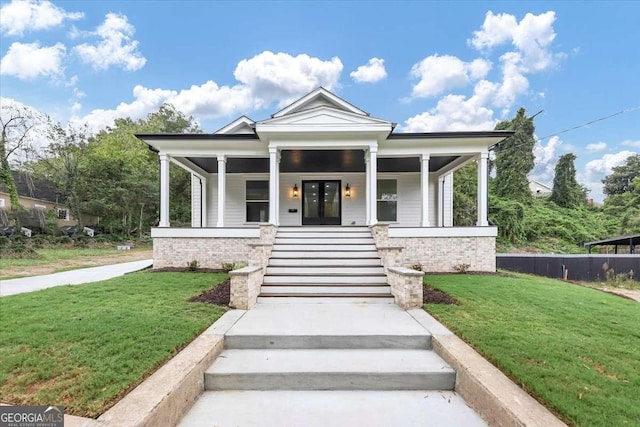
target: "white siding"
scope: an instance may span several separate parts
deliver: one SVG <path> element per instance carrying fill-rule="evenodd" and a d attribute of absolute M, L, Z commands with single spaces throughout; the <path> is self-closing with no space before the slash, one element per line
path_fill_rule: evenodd
<path fill-rule="evenodd" d="M 200 218 L 201 220 L 201 189 L 200 180 L 197 176 L 192 174 L 191 177 L 191 227 L 200 227 L 201 225 Z"/>
<path fill-rule="evenodd" d="M 208 185 L 207 186 L 207 223 L 208 227 L 215 227 L 217 223 L 217 208 L 218 204 L 217 195 L 217 174 L 209 174 L 207 178 Z"/>
<path fill-rule="evenodd" d="M 454 174 L 450 173 L 444 176 L 443 208 L 443 216 L 444 226 L 449 227 L 453 227 L 453 184 Z"/>
<path fill-rule="evenodd" d="M 279 217 L 281 226 L 300 226 L 302 222 L 302 180 L 340 180 L 342 188 L 342 225 L 365 225 L 366 208 L 365 173 L 317 174 L 281 173 L 280 178 L 280 202 Z M 398 221 L 391 226 L 412 227 L 419 227 L 421 223 L 421 187 L 420 173 L 378 173 L 378 179 L 396 179 L 398 184 Z M 268 174 L 226 174 L 226 202 L 225 227 L 240 227 L 255 225 L 246 223 L 246 180 L 268 180 Z M 207 187 L 208 225 L 212 228 L 217 222 L 217 174 L 209 174 Z M 437 177 L 430 174 L 429 193 L 429 203 L 431 226 L 437 226 L 439 191 Z M 445 225 L 451 225 L 451 209 L 452 177 L 448 175 L 449 179 L 445 181 Z M 349 182 L 351 190 L 351 198 L 344 198 L 344 188 Z M 299 188 L 298 198 L 294 199 L 292 190 L 295 183 Z M 196 178 L 193 188 L 199 192 L 199 183 Z M 196 195 L 195 190 L 192 190 L 195 207 Z M 289 212 L 289 209 L 297 209 L 297 212 Z M 193 223 L 199 227 L 199 220 Z M 192 213 L 192 221 L 197 217 Z"/>

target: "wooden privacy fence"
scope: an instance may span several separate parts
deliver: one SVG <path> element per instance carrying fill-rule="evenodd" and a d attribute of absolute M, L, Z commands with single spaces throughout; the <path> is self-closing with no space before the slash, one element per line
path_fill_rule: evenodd
<path fill-rule="evenodd" d="M 565 278 L 570 280 L 587 281 L 604 281 L 608 278 L 621 274 L 627 275 L 632 274 L 634 280 L 640 281 L 640 254 L 603 255 L 589 254 L 572 255 L 554 254 L 496 254 L 497 268 L 512 271 L 554 278 Z"/>

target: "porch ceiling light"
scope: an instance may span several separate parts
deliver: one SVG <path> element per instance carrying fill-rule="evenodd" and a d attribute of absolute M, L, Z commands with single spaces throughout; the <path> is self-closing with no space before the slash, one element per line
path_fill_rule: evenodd
<path fill-rule="evenodd" d="M 293 198 L 298 198 L 298 189 L 297 184 L 294 184 L 293 191 Z"/>
<path fill-rule="evenodd" d="M 345 196 L 346 198 L 350 198 L 351 196 L 351 189 L 349 183 L 347 183 L 345 189 Z"/>

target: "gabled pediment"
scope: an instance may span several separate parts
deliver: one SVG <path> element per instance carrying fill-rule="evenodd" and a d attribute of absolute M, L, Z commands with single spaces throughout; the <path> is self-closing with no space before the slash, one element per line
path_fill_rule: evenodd
<path fill-rule="evenodd" d="M 308 110 L 304 110 L 300 112 L 287 114 L 287 115 L 258 122 L 257 125 L 267 125 L 271 126 L 276 125 L 313 126 L 323 127 L 323 126 L 364 125 L 387 125 L 391 126 L 390 122 L 383 120 L 323 105 Z"/>
<path fill-rule="evenodd" d="M 218 134 L 253 134 L 255 121 L 243 115 L 220 129 L 213 133 Z"/>
<path fill-rule="evenodd" d="M 271 116 L 272 118 L 276 118 L 316 108 L 321 107 L 327 107 L 360 115 L 368 116 L 368 113 L 358 108 L 322 87 L 320 87 L 304 96 Z"/>

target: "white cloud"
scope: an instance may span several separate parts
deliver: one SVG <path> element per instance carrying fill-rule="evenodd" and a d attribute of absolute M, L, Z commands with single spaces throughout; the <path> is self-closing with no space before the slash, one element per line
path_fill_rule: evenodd
<path fill-rule="evenodd" d="M 339 78 L 343 68 L 343 64 L 337 56 L 328 61 L 302 54 L 294 56 L 284 53 L 274 53 L 270 51 L 265 51 L 249 59 L 245 59 L 239 62 L 234 72 L 235 78 L 249 88 L 253 96 L 257 98 L 260 106 L 266 106 L 276 99 L 281 107 L 285 106 L 300 96 L 320 86 L 330 90 L 337 87 Z"/>
<path fill-rule="evenodd" d="M 54 5 L 49 1 L 25 0 L 12 0 L 11 2 L 3 5 L 0 9 L 0 33 L 10 36 L 22 36 L 25 31 L 32 31 L 48 29 L 60 25 L 65 19 L 70 20 L 76 20 L 81 18 L 85 15 L 80 12 L 68 12 Z"/>
<path fill-rule="evenodd" d="M 463 87 L 467 85 L 472 81 L 481 79 L 485 77 L 491 68 L 491 63 L 483 59 L 477 59 L 471 62 L 465 62 L 454 56 L 446 55 L 441 56 L 434 54 L 413 65 L 411 72 L 412 76 L 420 79 L 418 83 L 414 85 L 412 92 L 412 97 L 429 97 L 438 95 L 449 89 Z"/>
<path fill-rule="evenodd" d="M 640 148 L 640 140 L 626 140 L 621 143 L 624 146 L 639 148 Z"/>
<path fill-rule="evenodd" d="M 603 151 L 607 149 L 607 144 L 603 142 L 599 142 L 595 143 L 588 144 L 585 149 L 589 152 L 596 152 Z"/>
<path fill-rule="evenodd" d="M 563 55 L 554 54 L 548 48 L 552 43 L 556 36 L 553 26 L 556 19 L 555 12 L 551 11 L 537 15 L 529 13 L 518 23 L 514 15 L 506 14 L 495 15 L 490 10 L 486 15 L 481 30 L 474 32 L 473 38 L 468 41 L 473 47 L 479 50 L 490 50 L 495 47 L 510 43 L 522 54 L 521 64 L 525 72 L 541 71 L 548 68 L 554 61 Z"/>
<path fill-rule="evenodd" d="M 105 21 L 91 34 L 100 37 L 101 40 L 94 44 L 83 43 L 73 48 L 83 62 L 92 65 L 95 70 L 104 70 L 112 66 L 117 66 L 125 70 L 134 71 L 143 67 L 146 62 L 146 58 L 138 51 L 139 41 L 132 39 L 135 32 L 134 26 L 129 23 L 126 16 L 113 13 L 108 13 L 105 18 Z"/>
<path fill-rule="evenodd" d="M 489 130 L 494 128 L 497 121 L 492 110 L 484 106 L 487 102 L 487 97 L 495 91 L 495 86 L 490 82 L 483 80 L 476 85 L 473 96 L 468 99 L 461 95 L 448 95 L 440 99 L 435 108 L 407 119 L 401 130 L 405 132 L 461 131 L 470 130 Z"/>
<path fill-rule="evenodd" d="M 542 141 L 537 140 L 534 146 L 533 152 L 535 157 L 534 168 L 530 173 L 530 177 L 540 182 L 547 183 L 553 182 L 555 171 L 555 167 L 557 163 L 559 155 L 559 151 L 566 151 L 566 147 L 558 136 L 552 136 L 545 145 Z"/>
<path fill-rule="evenodd" d="M 14 42 L 0 62 L 0 74 L 13 76 L 23 80 L 29 80 L 41 76 L 61 76 L 63 73 L 63 67 L 62 62 L 66 52 L 66 48 L 62 43 L 58 43 L 52 46 L 46 47 L 40 47 L 39 42 L 25 44 L 17 42 Z"/>
<path fill-rule="evenodd" d="M 387 73 L 384 64 L 384 59 L 374 57 L 370 59 L 366 65 L 362 65 L 350 73 L 350 77 L 357 83 L 375 83 L 387 77 Z"/>
<path fill-rule="evenodd" d="M 431 55 L 412 67 L 411 74 L 421 80 L 413 87 L 412 98 L 440 95 L 455 88 L 465 88 L 474 83 L 474 93 L 469 97 L 459 94 L 451 93 L 444 95 L 430 111 L 416 115 L 406 120 L 403 129 L 437 130 L 490 129 L 495 122 L 494 109 L 498 109 L 504 118 L 520 97 L 530 92 L 530 84 L 527 75 L 536 72 L 540 72 L 553 66 L 565 55 L 552 52 L 551 47 L 556 35 L 553 26 L 555 19 L 555 12 L 548 12 L 538 15 L 528 14 L 519 22 L 514 15 L 488 13 L 480 30 L 474 32 L 469 44 L 487 56 L 470 62 L 465 62 L 456 57 L 447 55 Z M 505 45 L 509 46 L 499 57 L 501 80 L 490 81 L 488 76 L 492 63 L 487 57 L 494 49 Z M 459 108 L 461 112 L 456 112 L 453 108 Z M 461 116 L 463 110 L 465 117 Z"/>
<path fill-rule="evenodd" d="M 603 200 L 604 196 L 602 190 L 602 179 L 611 173 L 613 167 L 623 165 L 627 158 L 638 153 L 626 150 L 624 150 L 617 153 L 611 154 L 604 154 L 601 158 L 589 161 L 585 166 L 584 180 L 586 185 L 591 191 L 589 197 L 599 201 Z"/>
<path fill-rule="evenodd" d="M 267 106 L 274 102 L 282 106 L 320 86 L 330 89 L 336 88 L 342 69 L 342 62 L 336 57 L 326 61 L 303 54 L 295 57 L 284 53 L 276 54 L 266 51 L 249 59 L 239 61 L 234 74 L 240 83 L 232 86 L 221 86 L 211 80 L 179 91 L 159 88 L 153 89 L 138 85 L 133 90 L 133 101 L 129 103 L 121 103 L 113 109 L 97 109 L 82 117 L 73 117 L 72 121 L 75 125 L 87 123 L 92 131 L 97 131 L 113 124 L 114 120 L 121 117 L 141 118 L 156 110 L 164 103 L 171 103 L 180 111 L 188 115 L 192 115 L 198 119 L 214 118 L 256 110 Z"/>

